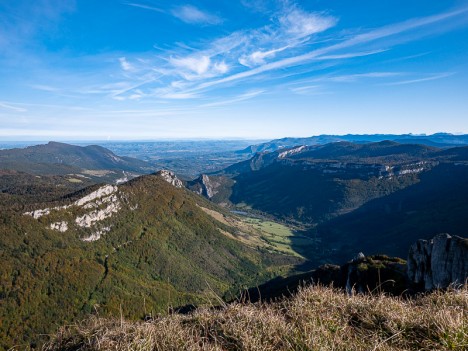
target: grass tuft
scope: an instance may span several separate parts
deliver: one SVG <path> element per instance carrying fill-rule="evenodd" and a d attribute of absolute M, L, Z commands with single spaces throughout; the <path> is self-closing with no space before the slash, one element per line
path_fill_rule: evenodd
<path fill-rule="evenodd" d="M 179 315 L 163 316 L 148 322 L 131 322 L 93 317 L 77 325 L 62 327 L 49 343 L 44 346 L 43 351 L 62 350 L 260 350 L 334 350 L 338 351 L 369 350 L 468 350 L 468 288 L 433 293 L 411 299 L 392 297 L 382 294 L 349 296 L 340 291 L 320 286 L 312 286 L 300 289 L 294 297 L 273 303 L 235 303 L 224 306 L 220 309 L 201 308 L 189 315 Z"/>

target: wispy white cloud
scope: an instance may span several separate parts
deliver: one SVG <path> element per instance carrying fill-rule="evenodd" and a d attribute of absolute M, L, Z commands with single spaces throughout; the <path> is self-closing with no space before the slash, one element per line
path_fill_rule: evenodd
<path fill-rule="evenodd" d="M 28 110 L 26 108 L 20 107 L 16 105 L 10 103 L 0 102 L 0 108 L 1 108 L 12 111 L 17 112 L 27 112 Z"/>
<path fill-rule="evenodd" d="M 197 57 L 191 56 L 193 57 L 177 58 L 170 58 L 170 63 L 174 66 L 180 68 L 184 71 L 188 70 L 190 72 L 195 73 L 198 75 L 202 75 L 206 73 L 211 65 L 211 61 L 210 57 L 205 55 Z"/>
<path fill-rule="evenodd" d="M 158 12 L 162 13 L 166 13 L 166 11 L 160 8 L 159 8 L 152 6 L 147 5 L 138 3 L 127 3 L 129 2 L 125 3 L 127 5 L 144 9 Z"/>
<path fill-rule="evenodd" d="M 230 99 L 223 100 L 214 102 L 212 103 L 208 103 L 200 105 L 199 107 L 214 107 L 227 105 L 251 99 L 264 93 L 266 91 L 264 90 L 254 90 L 237 96 Z"/>
<path fill-rule="evenodd" d="M 130 71 L 134 69 L 132 65 L 129 63 L 125 57 L 120 57 L 119 60 L 121 67 L 124 71 Z"/>
<path fill-rule="evenodd" d="M 156 96 L 160 98 L 178 100 L 193 99 L 199 97 L 199 95 L 195 93 L 188 93 L 190 92 L 184 93 L 183 92 L 177 93 L 172 92 L 169 92 L 161 94 L 156 94 Z"/>
<path fill-rule="evenodd" d="M 273 57 L 275 54 L 285 50 L 289 48 L 289 46 L 285 46 L 285 47 L 275 49 L 267 51 L 256 51 L 247 55 L 242 55 L 239 59 L 239 63 L 244 66 L 248 67 L 252 67 L 260 65 L 265 63 L 265 59 L 271 57 Z"/>
<path fill-rule="evenodd" d="M 147 92 L 148 96 L 155 97 L 154 92 L 164 92 L 159 97 L 176 95 L 185 96 L 194 89 L 198 92 L 204 89 L 203 84 L 225 78 L 229 72 L 244 70 L 248 68 L 262 67 L 274 61 L 279 56 L 286 56 L 289 51 L 297 49 L 301 46 L 310 44 L 311 36 L 324 31 L 335 25 L 337 20 L 333 17 L 324 14 L 301 11 L 297 6 L 284 6 L 282 10 L 271 18 L 270 24 L 257 28 L 233 32 L 223 37 L 213 40 L 208 43 L 200 43 L 202 48 L 196 49 L 179 42 L 178 47 L 164 52 L 170 57 L 161 57 L 161 61 L 148 60 L 150 61 L 133 68 L 142 72 L 152 70 L 158 72 L 162 77 L 159 81 L 161 85 L 158 89 Z M 177 8 L 173 15 L 194 12 L 192 7 Z M 128 59 L 124 63 L 121 59 L 122 70 L 128 73 Z M 174 78 L 178 81 L 182 78 L 186 84 L 173 85 Z M 131 62 L 137 64 L 136 59 Z M 192 93 L 186 96 L 192 97 Z M 197 14 L 200 18 L 204 16 Z"/>
<path fill-rule="evenodd" d="M 271 0 L 241 0 L 242 5 L 249 9 L 262 14 L 268 14 L 271 10 L 272 12 L 272 4 L 274 7 L 274 2 L 273 4 Z"/>
<path fill-rule="evenodd" d="M 383 84 L 381 85 L 390 86 L 403 85 L 412 84 L 430 81 L 446 78 L 455 74 L 454 72 L 445 72 L 447 73 L 443 73 L 421 78 L 414 79 L 404 80 L 393 82 Z"/>
<path fill-rule="evenodd" d="M 382 79 L 395 77 L 404 75 L 406 73 L 400 72 L 369 72 L 365 73 L 361 73 L 341 75 L 329 75 L 315 78 L 308 81 L 319 82 L 355 82 L 364 79 Z"/>
<path fill-rule="evenodd" d="M 332 92 L 324 90 L 323 86 L 319 85 L 306 85 L 304 86 L 292 87 L 290 90 L 294 93 L 300 95 L 312 96 L 313 95 L 325 95 L 332 94 Z"/>
<path fill-rule="evenodd" d="M 49 85 L 37 84 L 31 84 L 30 87 L 36 90 L 38 90 L 50 92 L 56 92 L 60 91 L 60 89 Z"/>
<path fill-rule="evenodd" d="M 184 78 L 187 82 L 216 77 L 222 75 L 229 71 L 229 67 L 224 60 L 222 61 L 214 61 L 207 55 L 194 55 L 178 58 L 170 57 L 169 62 L 175 70 L 170 73 L 177 74 Z M 187 86 L 176 80 L 176 84 L 170 84 L 174 88 L 179 88 Z"/>
<path fill-rule="evenodd" d="M 185 5 L 180 7 L 174 8 L 171 12 L 172 15 L 178 18 L 184 22 L 191 24 L 206 24 L 213 25 L 220 24 L 224 21 L 220 17 L 205 11 L 203 11 L 194 6 L 190 5 Z"/>
<path fill-rule="evenodd" d="M 396 62 L 400 61 L 409 60 L 425 56 L 431 53 L 432 52 L 422 52 L 424 53 L 419 53 L 417 54 L 404 56 L 387 60 L 384 61 L 388 63 L 391 62 Z"/>
<path fill-rule="evenodd" d="M 304 64 L 321 57 L 332 52 L 350 48 L 356 46 L 374 42 L 379 39 L 383 39 L 415 29 L 442 21 L 464 13 L 468 12 L 468 8 L 458 10 L 427 17 L 415 19 L 387 26 L 356 35 L 339 43 L 313 50 L 307 53 L 280 59 L 246 71 L 238 73 L 216 80 L 207 82 L 200 84 L 199 89 L 205 89 L 210 87 L 251 77 L 271 71 Z M 376 54 L 382 51 L 380 50 L 375 51 Z"/>
<path fill-rule="evenodd" d="M 219 61 L 221 62 L 216 62 L 213 66 L 213 70 L 218 73 L 223 74 L 227 73 L 229 70 L 229 66 L 223 61 Z"/>
<path fill-rule="evenodd" d="M 213 25 L 221 24 L 224 20 L 220 17 L 211 13 L 202 10 L 194 6 L 189 4 L 177 7 L 170 9 L 165 9 L 142 3 L 126 2 L 126 5 L 143 9 L 171 15 L 186 23 L 190 24 Z"/>
<path fill-rule="evenodd" d="M 323 67 L 340 66 L 340 61 L 384 53 L 406 40 L 413 40 L 425 35 L 426 31 L 418 29 L 443 22 L 466 13 L 468 8 L 460 9 L 422 18 L 418 18 L 370 30 L 361 30 L 353 36 L 342 38 L 342 32 L 320 35 L 336 25 L 338 19 L 325 13 L 307 12 L 288 2 L 284 2 L 280 11 L 270 16 L 270 22 L 262 27 L 236 31 L 212 41 L 186 44 L 180 43 L 168 50 L 162 50 L 158 57 L 133 58 L 121 57 L 119 61 L 122 72 L 122 80 L 128 82 L 123 88 L 109 89 L 110 96 L 120 99 L 191 99 L 202 96 L 216 87 L 225 86 L 235 86 L 240 81 L 261 82 L 265 79 L 288 77 L 303 73 L 306 67 L 308 74 Z M 219 20 L 192 6 L 188 5 L 173 9 L 172 15 L 194 22 L 215 22 Z M 327 77 L 329 82 L 351 82 L 366 78 L 390 78 L 360 74 Z M 403 33 L 412 33 L 409 39 Z"/>
<path fill-rule="evenodd" d="M 279 17 L 279 21 L 281 25 L 285 30 L 285 32 L 299 38 L 309 36 L 313 34 L 322 32 L 336 25 L 337 21 L 336 17 L 329 16 L 319 13 L 308 13 L 294 7 Z"/>
<path fill-rule="evenodd" d="M 340 54 L 322 55 L 317 57 L 316 60 L 332 60 L 347 59 L 361 57 L 373 55 L 381 53 L 388 51 L 388 49 L 377 49 L 379 50 L 374 50 L 358 52 L 352 52 L 348 53 Z"/>

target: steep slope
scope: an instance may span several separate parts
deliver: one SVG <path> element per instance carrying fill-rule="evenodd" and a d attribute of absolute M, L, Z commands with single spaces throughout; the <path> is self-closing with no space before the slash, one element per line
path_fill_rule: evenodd
<path fill-rule="evenodd" d="M 201 174 L 199 177 L 191 181 L 187 182 L 187 188 L 195 192 L 220 205 L 224 206 L 228 205 L 230 197 L 232 193 L 232 188 L 234 184 L 234 180 L 228 177 L 211 175 Z"/>
<path fill-rule="evenodd" d="M 234 176 L 243 173 L 259 170 L 273 164 L 281 164 L 285 166 L 292 165 L 301 165 L 309 167 L 316 164 L 316 168 L 328 168 L 333 169 L 342 168 L 346 168 L 347 165 L 358 164 L 366 165 L 370 172 L 380 172 L 385 171 L 385 166 L 403 165 L 409 163 L 440 158 L 453 157 L 459 154 L 463 148 L 454 148 L 446 150 L 442 150 L 438 148 L 414 144 L 401 144 L 387 140 L 375 143 L 358 144 L 349 142 L 335 142 L 323 145 L 311 146 L 303 145 L 271 152 L 264 152 L 256 153 L 253 157 L 248 160 L 234 164 L 215 174 L 220 174 Z M 455 154 L 450 150 L 458 150 Z M 383 171 L 379 168 L 383 166 Z"/>
<path fill-rule="evenodd" d="M 222 193 L 229 197 L 224 199 L 212 198 L 215 202 L 227 204 L 243 211 L 262 212 L 287 221 L 304 225 L 309 228 L 307 236 L 314 238 L 320 243 L 301 253 L 311 262 L 320 263 L 333 262 L 342 263 L 360 251 L 370 254 L 388 253 L 393 256 L 405 257 L 408 245 L 419 238 L 427 239 L 438 233 L 447 232 L 464 236 L 468 215 L 468 147 L 441 149 L 423 145 L 401 144 L 389 141 L 360 144 L 341 142 L 317 146 L 301 146 L 268 153 L 259 153 L 247 161 L 230 166 L 219 175 L 209 175 L 210 179 L 231 178 L 232 188 L 224 188 Z M 301 241 L 292 239 L 293 249 L 299 251 Z"/>
<path fill-rule="evenodd" d="M 81 176 L 95 178 L 100 177 L 105 180 L 113 179 L 114 180 L 122 176 L 122 172 L 141 174 L 153 171 L 155 169 L 149 163 L 134 158 L 117 156 L 109 150 L 100 146 L 92 145 L 84 147 L 55 142 L 49 142 L 48 144 L 31 146 L 23 148 L 0 150 L 0 169 L 7 169 L 42 175 L 61 175 L 77 173 L 81 173 Z"/>
<path fill-rule="evenodd" d="M 87 313 L 98 311 L 100 315 L 124 316 L 133 319 L 143 318 L 170 308 L 191 303 L 207 303 L 230 291 L 235 292 L 241 286 L 256 284 L 269 278 L 275 273 L 300 262 L 298 258 L 261 251 L 236 240 L 237 230 L 216 220 L 202 209 L 213 206 L 202 198 L 184 189 L 176 188 L 157 175 L 138 177 L 121 186 L 103 185 L 51 204 L 44 204 L 27 212 L 9 211 L 0 213 L 0 259 L 2 263 L 0 291 L 0 349 L 20 344 L 24 346 L 41 341 L 42 335 L 52 332 L 56 326 L 82 318 Z"/>
<path fill-rule="evenodd" d="M 440 149 L 421 145 L 401 144 L 389 141 L 377 142 L 379 143 L 358 144 L 346 142 L 340 142 L 317 146 L 303 146 L 267 153 L 258 153 L 249 160 L 233 165 L 210 177 L 228 177 L 232 179 L 231 189 L 222 191 L 230 198 L 212 200 L 221 203 L 230 203 L 262 211 L 283 219 L 297 221 L 313 225 L 354 210 L 373 199 L 388 195 L 417 182 L 420 174 L 429 171 L 441 161 L 455 159 L 460 152 L 448 153 L 451 149 L 444 151 Z"/>
<path fill-rule="evenodd" d="M 342 252 L 341 260 L 345 260 L 357 251 L 363 250 L 366 254 L 386 253 L 405 258 L 407 247 L 417 239 L 428 239 L 439 233 L 447 232 L 455 235 L 466 236 L 468 221 L 468 163 L 456 162 L 444 162 L 435 167 L 431 171 L 422 173 L 419 178 L 417 183 L 395 192 L 387 196 L 371 201 L 354 211 L 322 224 L 317 227 L 317 233 L 322 238 L 323 242 L 332 247 L 335 253 Z"/>
<path fill-rule="evenodd" d="M 362 144 L 358 144 L 347 142 L 340 142 L 327 144 L 322 146 L 310 147 L 306 147 L 297 152 L 287 150 L 280 153 L 280 158 L 289 157 L 295 159 L 335 160 L 356 161 L 365 162 L 369 163 L 384 159 L 386 163 L 393 162 L 399 162 L 407 160 L 413 160 L 432 156 L 440 149 L 423 145 L 413 144 L 402 144 L 391 141 L 381 141 L 381 142 Z"/>

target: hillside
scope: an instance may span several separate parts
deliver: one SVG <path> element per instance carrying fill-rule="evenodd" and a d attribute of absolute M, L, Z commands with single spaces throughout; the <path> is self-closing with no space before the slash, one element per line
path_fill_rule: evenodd
<path fill-rule="evenodd" d="M 304 235 L 316 239 L 318 243 L 302 251 L 301 239 L 293 240 L 293 249 L 302 252 L 303 256 L 316 263 L 342 263 L 360 251 L 370 254 L 386 253 L 395 256 L 404 257 L 409 244 L 419 238 L 428 238 L 439 232 L 448 232 L 464 236 L 468 215 L 466 200 L 468 193 L 468 146 L 442 149 L 424 145 L 402 144 L 391 141 L 382 142 L 362 144 L 340 142 L 314 146 L 302 146 L 271 152 L 258 153 L 249 160 L 235 164 L 218 173 L 202 176 L 188 185 L 194 190 L 210 187 L 211 197 L 200 191 L 213 202 L 248 213 L 261 214 L 304 226 L 309 229 Z"/>
<path fill-rule="evenodd" d="M 302 289 L 292 298 L 273 303 L 233 303 L 218 309 L 200 309 L 189 315 L 173 315 L 165 317 L 158 317 L 151 321 L 134 323 L 119 319 L 105 319 L 95 316 L 80 324 L 61 328 L 48 345 L 45 350 L 149 350 L 294 350 L 335 350 L 339 351 L 378 350 L 392 351 L 401 350 L 466 350 L 468 337 L 466 322 L 468 318 L 468 292 L 466 288 L 460 291 L 437 292 L 411 300 L 379 294 L 349 296 L 329 288 L 311 286 Z"/>
<path fill-rule="evenodd" d="M 468 165 L 447 162 L 438 165 L 428 172 L 423 172 L 416 183 L 386 196 L 370 201 L 354 211 L 321 224 L 316 229 L 319 235 L 327 245 L 334 249 L 343 252 L 341 260 L 347 259 L 358 250 L 362 250 L 367 254 L 375 254 L 384 252 L 388 254 L 403 257 L 406 253 L 406 248 L 417 238 L 429 238 L 438 233 L 448 232 L 465 237 L 468 224 Z"/>
<path fill-rule="evenodd" d="M 0 170 L 0 211 L 17 211 L 33 209 L 37 204 L 45 202 L 59 202 L 77 192 L 95 184 L 94 180 L 87 178 L 82 178 L 78 179 L 73 176 L 68 175 L 64 176 L 58 175 L 44 175 L 40 176 L 11 170 Z"/>
<path fill-rule="evenodd" d="M 14 170 L 36 175 L 74 175 L 77 180 L 90 179 L 102 182 L 111 180 L 114 181 L 120 178 L 130 178 L 136 175 L 153 172 L 155 168 L 149 163 L 134 158 L 117 156 L 109 150 L 103 147 L 95 145 L 86 146 L 85 147 L 55 142 L 50 142 L 47 144 L 31 146 L 24 148 L 20 148 L 0 150 L 0 169 Z"/>
<path fill-rule="evenodd" d="M 95 186 L 50 203 L 37 204 L 33 210 L 1 211 L 0 216 L 0 259 L 2 263 L 0 300 L 0 349 L 18 345 L 32 345 L 44 339 L 43 335 L 53 332 L 58 325 L 75 321 L 96 310 L 103 316 L 122 316 L 132 319 L 139 319 L 161 312 L 167 311 L 169 307 L 210 302 L 225 294 L 234 293 L 241 287 L 257 284 L 289 269 L 304 260 L 242 243 L 238 229 L 215 219 L 207 210 L 215 208 L 204 199 L 184 189 L 176 188 L 157 175 L 149 175 L 134 179 L 120 186 L 110 185 Z"/>
<path fill-rule="evenodd" d="M 402 144 L 389 141 L 377 142 L 379 143 L 358 144 L 346 142 L 340 142 L 317 146 L 303 146 L 267 153 L 258 153 L 249 160 L 235 164 L 216 174 L 209 176 L 212 184 L 223 184 L 217 191 L 227 196 L 223 199 L 219 196 L 212 199 L 218 203 L 234 204 L 239 207 L 252 208 L 289 221 L 297 221 L 314 225 L 354 210 L 371 200 L 383 197 L 417 183 L 421 174 L 429 172 L 441 162 L 453 162 L 464 158 L 462 148 L 443 150 L 422 145 Z M 232 179 L 231 183 L 221 180 L 227 178 Z"/>

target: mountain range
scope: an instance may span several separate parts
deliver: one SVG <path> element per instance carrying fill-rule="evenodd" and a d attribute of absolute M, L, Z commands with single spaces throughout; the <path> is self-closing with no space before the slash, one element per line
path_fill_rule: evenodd
<path fill-rule="evenodd" d="M 360 144 L 341 142 L 312 146 L 298 146 L 270 152 L 259 152 L 248 160 L 233 165 L 219 172 L 202 176 L 188 184 L 190 188 L 203 194 L 218 204 L 244 211 L 269 215 L 290 222 L 306 226 L 309 236 L 315 237 L 328 247 L 326 257 L 334 256 L 335 260 L 344 261 L 357 251 L 364 250 L 369 253 L 386 253 L 398 256 L 405 255 L 408 245 L 419 238 L 428 238 L 439 232 L 450 232 L 462 236 L 467 225 L 468 163 L 468 147 L 438 148 L 432 146 L 413 144 L 402 144 L 391 141 L 383 141 L 374 143 Z M 307 258 L 316 258 L 317 253 L 309 248 Z"/>
<path fill-rule="evenodd" d="M 248 146 L 247 148 L 237 151 L 240 153 L 253 154 L 257 152 L 274 151 L 285 148 L 289 148 L 300 145 L 322 145 L 335 142 L 346 141 L 359 144 L 384 141 L 388 140 L 397 142 L 403 144 L 416 144 L 439 147 L 450 147 L 468 145 L 468 135 L 455 135 L 448 133 L 436 133 L 431 135 L 397 134 L 375 134 L 361 135 L 357 134 L 337 135 L 322 135 L 300 138 L 293 138 L 289 137 L 285 138 L 277 139 L 262 143 Z"/>
<path fill-rule="evenodd" d="M 0 151 L 0 321 L 0 349 L 7 349 L 14 345 L 37 348 L 61 325 L 77 321 L 92 313 L 102 316 L 121 316 L 130 320 L 150 319 L 157 314 L 201 304 L 217 304 L 221 299 L 232 300 L 240 290 L 261 286 L 247 291 L 254 297 L 256 291 L 262 295 L 281 296 L 291 283 L 297 288 L 304 279 L 317 278 L 342 283 L 344 271 L 330 265 L 326 269 L 310 270 L 324 264 L 343 264 L 360 251 L 372 256 L 366 262 L 375 287 L 379 283 L 374 276 L 391 277 L 403 261 L 378 254 L 406 257 L 409 246 L 418 239 L 428 239 L 442 231 L 464 237 L 468 221 L 468 146 L 444 147 L 384 140 L 369 143 L 341 141 L 317 145 L 298 145 L 259 152 L 220 171 L 201 175 L 189 181 L 182 180 L 169 170 L 156 171 L 151 163 L 128 157 L 121 157 L 100 146 L 77 146 L 54 142 L 26 148 Z M 440 140 L 454 140 L 455 136 L 439 135 Z M 380 272 L 381 265 L 392 269 Z"/>

